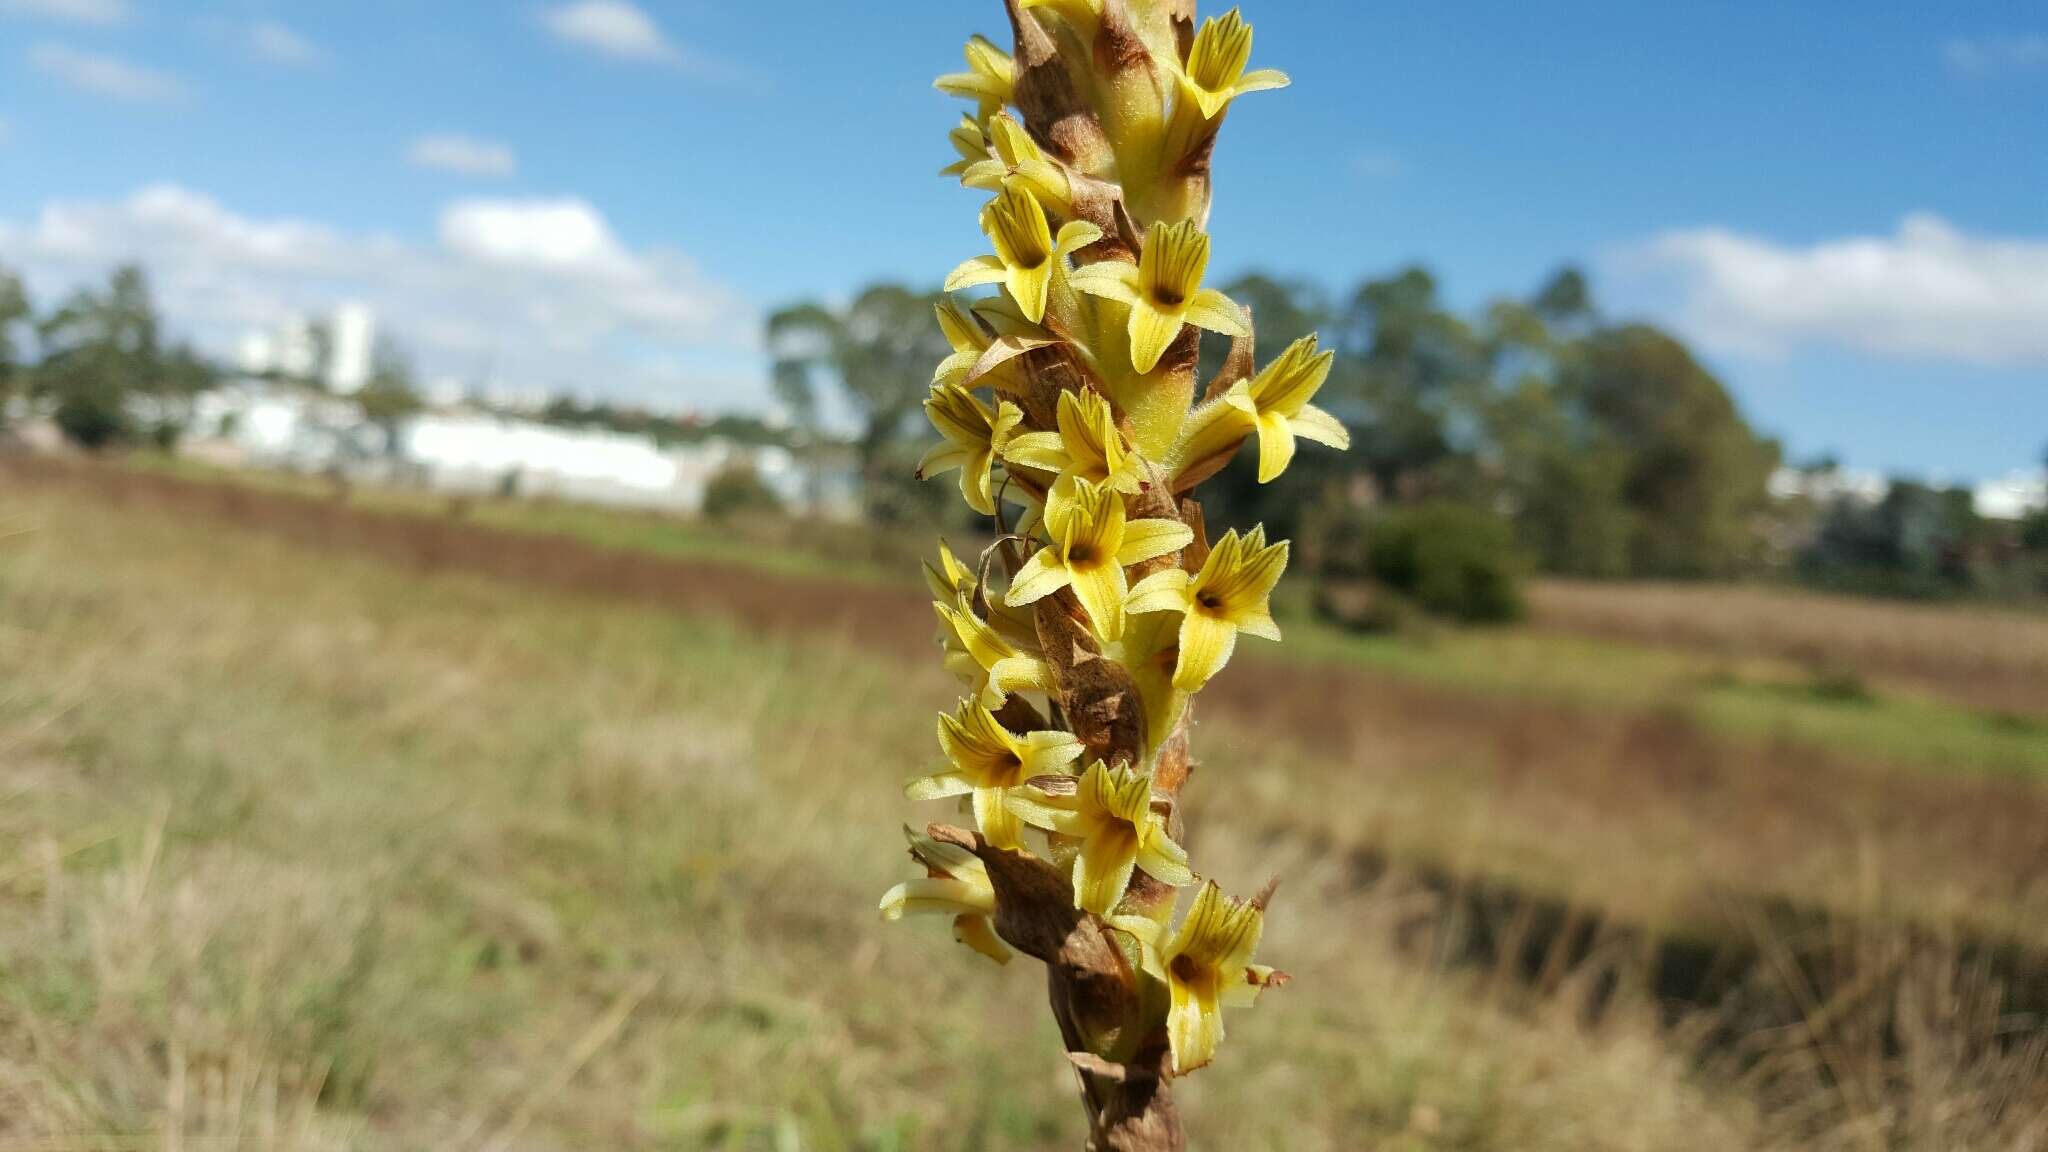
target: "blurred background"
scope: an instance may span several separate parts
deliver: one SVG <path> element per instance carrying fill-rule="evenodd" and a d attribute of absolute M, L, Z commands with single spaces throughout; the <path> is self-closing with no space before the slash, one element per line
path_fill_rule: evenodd
<path fill-rule="evenodd" d="M 929 88 L 975 30 L 1008 39 L 999 4 L 544 0 L 532 3 L 0 0 L 0 1148 L 1021 1149 L 1076 1147 L 1082 1123 L 1034 973 L 992 967 L 929 925 L 882 926 L 873 901 L 905 873 L 898 784 L 929 764 L 931 714 L 952 704 L 919 571 L 941 534 L 964 556 L 988 542 L 943 486 L 917 483 L 939 278 L 983 247 L 975 194 L 938 175 L 960 107 Z M 1256 65 L 1286 68 L 1294 87 L 1238 103 L 1220 143 L 1211 282 L 1254 309 L 1265 354 L 1313 330 L 1340 356 L 1319 400 L 1351 428 L 1350 453 L 1309 452 L 1265 487 L 1242 458 L 1210 485 L 1212 531 L 1257 523 L 1295 541 L 1278 647 L 1251 645 L 1203 699 L 1189 823 L 1226 889 L 1281 879 L 1264 953 L 1296 980 L 1232 1020 L 1222 1059 L 1185 1089 L 1198 1147 L 1244 1149 L 2041 1149 L 2048 1133 L 2048 126 L 2048 21 L 2036 4 L 1404 5 L 1275 0 L 1251 7 Z"/>

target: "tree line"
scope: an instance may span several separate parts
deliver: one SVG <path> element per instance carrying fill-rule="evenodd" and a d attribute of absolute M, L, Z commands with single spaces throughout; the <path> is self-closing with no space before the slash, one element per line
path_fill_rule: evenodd
<path fill-rule="evenodd" d="M 194 398 L 221 383 L 227 371 L 186 342 L 167 338 L 146 272 L 136 264 L 114 268 L 103 287 L 80 286 L 46 310 L 38 311 L 20 277 L 0 266 L 0 428 L 24 416 L 46 416 L 69 441 L 90 451 L 132 445 L 172 446 L 189 428 Z M 392 436 L 403 418 L 423 406 L 411 365 L 401 350 L 387 342 L 378 347 L 368 380 L 351 398 L 366 420 Z M 310 367 L 299 375 L 270 371 L 271 380 L 324 391 L 333 340 L 324 328 L 315 324 L 309 333 Z"/>
<path fill-rule="evenodd" d="M 1351 429 L 1352 451 L 1307 456 L 1272 484 L 1260 485 L 1248 454 L 1226 469 L 1206 504 L 1217 530 L 1260 523 L 1298 541 L 1303 559 L 1332 576 L 1398 570 L 1402 542 L 1460 536 L 1457 546 L 1429 542 L 1424 552 L 1461 558 L 1448 580 L 1483 583 L 1508 568 L 1592 578 L 1722 579 L 1770 575 L 1865 591 L 1923 595 L 1978 591 L 2048 594 L 2048 521 L 2010 530 L 2003 548 L 1971 550 L 1998 530 L 1975 518 L 1967 493 L 1900 483 L 1876 510 L 1847 499 L 1825 505 L 1772 500 L 1768 482 L 1784 461 L 1783 446 L 1753 429 L 1725 386 L 1678 337 L 1651 324 L 1611 319 L 1600 310 L 1584 272 L 1563 267 L 1526 296 L 1499 299 L 1470 316 L 1448 306 L 1428 269 L 1413 265 L 1334 294 L 1314 284 L 1254 273 L 1226 286 L 1229 296 L 1253 310 L 1262 360 L 1312 331 L 1339 357 L 1318 399 Z M 765 326 L 776 392 L 799 428 L 815 423 L 826 393 L 835 391 L 860 419 L 855 445 L 871 517 L 881 521 L 929 519 L 941 505 L 907 478 L 917 455 L 918 413 L 932 368 L 949 350 L 931 317 L 937 294 L 885 283 L 863 291 L 842 309 L 809 302 L 775 312 Z M 1204 379 L 1221 367 L 1224 341 L 1204 340 Z"/>

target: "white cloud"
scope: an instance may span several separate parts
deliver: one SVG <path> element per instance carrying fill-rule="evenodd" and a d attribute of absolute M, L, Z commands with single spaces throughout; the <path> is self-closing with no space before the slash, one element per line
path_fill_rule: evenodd
<path fill-rule="evenodd" d="M 680 58 L 680 52 L 652 18 L 641 9 L 623 0 L 577 0 L 544 11 L 541 15 L 542 24 L 558 39 L 620 58 L 671 62 Z"/>
<path fill-rule="evenodd" d="M 319 62 L 322 53 L 314 44 L 290 27 L 274 21 L 259 21 L 246 28 L 244 38 L 250 52 L 260 59 L 277 64 L 300 66 Z"/>
<path fill-rule="evenodd" d="M 132 16 L 127 0 L 0 0 L 0 14 L 29 16 L 77 23 L 107 26 L 124 23 Z"/>
<path fill-rule="evenodd" d="M 295 314 L 327 310 L 340 300 L 363 300 L 418 358 L 423 375 L 490 381 L 509 390 L 571 388 L 718 407 L 766 402 L 753 312 L 727 289 L 704 278 L 685 255 L 665 248 L 632 249 L 617 237 L 597 209 L 582 201 L 461 200 L 444 209 L 435 241 L 423 244 L 296 219 L 259 219 L 235 213 L 208 196 L 174 185 L 155 185 L 120 201 L 57 201 L 46 204 L 34 220 L 0 224 L 0 260 L 23 269 L 37 295 L 49 299 L 130 259 L 149 268 L 166 318 L 207 348 L 226 355 L 250 329 L 272 328 Z"/>
<path fill-rule="evenodd" d="M 178 78 L 170 74 L 131 64 L 115 56 L 79 50 L 58 44 L 46 43 L 35 47 L 29 56 L 37 69 L 77 89 L 121 100 L 146 103 L 175 103 L 185 96 L 185 87 Z"/>
<path fill-rule="evenodd" d="M 516 174 L 517 164 L 514 151 L 506 144 L 459 135 L 444 134 L 425 136 L 415 139 L 408 148 L 407 157 L 412 166 L 479 178 L 507 178 Z"/>
<path fill-rule="evenodd" d="M 1798 248 L 1714 227 L 1670 232 L 1620 256 L 1616 271 L 1629 278 L 1645 277 L 1677 288 L 1679 321 L 1702 342 L 1725 351 L 1775 356 L 1798 344 L 1823 344 L 1876 355 L 1918 357 L 1985 365 L 2048 365 L 2048 238 L 1970 236 L 1932 214 L 1907 216 L 1893 236 L 1845 237 Z"/>
<path fill-rule="evenodd" d="M 1942 50 L 1943 61 L 1952 72 L 1973 76 L 1983 76 L 1998 73 L 2048 70 L 2048 35 L 2025 35 L 1978 38 L 1955 38 L 1944 44 Z"/>

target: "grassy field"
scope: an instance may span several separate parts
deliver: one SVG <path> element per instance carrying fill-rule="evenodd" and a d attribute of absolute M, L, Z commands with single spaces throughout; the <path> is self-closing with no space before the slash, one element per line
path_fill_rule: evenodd
<path fill-rule="evenodd" d="M 1342 632 L 1280 604 L 1289 632 L 1288 658 L 1350 663 L 1433 688 L 1530 697 L 1605 711 L 1676 712 L 1727 735 L 1765 744 L 1795 743 L 1938 772 L 1984 772 L 2048 777 L 2048 615 L 1969 607 L 1908 605 L 1745 586 L 1593 585 L 1551 581 L 1534 586 L 1532 625 L 1516 629 L 1436 630 L 1425 635 L 1363 636 Z M 623 552 L 874 586 L 913 588 L 928 535 L 776 520 L 721 524 L 551 501 L 463 499 L 364 484 L 345 491 L 347 505 L 372 511 L 466 522 L 512 532 L 571 540 Z M 323 478 L 222 469 L 172 457 L 137 455 L 123 466 L 211 483 L 252 485 L 313 499 L 333 500 L 337 491 Z"/>
<path fill-rule="evenodd" d="M 404 564 L 61 483 L 0 487 L 0 1148 L 1073 1148 L 1080 1126 L 1029 964 L 997 971 L 928 925 L 882 926 L 872 905 L 907 866 L 891 829 L 913 813 L 894 786 L 929 757 L 929 715 L 953 696 L 938 670 L 853 628 L 769 626 L 741 601 L 687 600 L 692 609 L 493 575 L 483 563 Z M 1660 711 L 1635 721 L 1563 711 L 1558 701 L 1445 695 L 1425 676 L 1336 681 L 1312 665 L 1302 680 L 1245 677 L 1205 726 L 1193 821 L 1220 880 L 1239 888 L 1284 876 L 1267 949 L 1297 980 L 1233 1024 L 1224 1059 L 1187 1089 L 1199 1148 L 1260 1149 L 2013 1149 L 2048 1102 L 2039 1024 L 2000 1015 L 1985 973 L 1945 938 L 1862 925 L 1825 945 L 1843 996 L 1813 984 L 1798 942 L 1763 938 L 1755 996 L 1817 997 L 1792 1025 L 1754 1031 L 1733 1011 L 1654 1004 L 1636 939 L 1619 935 L 1526 972 L 1469 961 L 1458 899 L 1432 876 L 1445 863 L 1571 897 L 1574 909 L 1668 920 L 1714 891 L 1832 900 L 1884 919 L 1902 908 L 2019 925 L 2042 908 L 2041 803 L 2032 788 L 1724 748 Z"/>

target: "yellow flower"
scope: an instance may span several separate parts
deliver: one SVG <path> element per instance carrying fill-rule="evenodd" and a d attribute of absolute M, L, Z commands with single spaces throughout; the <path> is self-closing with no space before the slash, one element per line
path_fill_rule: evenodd
<path fill-rule="evenodd" d="M 885 920 L 895 922 L 907 914 L 937 914 L 954 916 L 955 938 L 998 963 L 1007 965 L 1013 953 L 994 932 L 989 918 L 996 910 L 996 895 L 983 863 L 967 850 L 917 834 L 906 826 L 904 830 L 913 858 L 927 868 L 928 877 L 898 884 L 882 897 L 879 908 Z"/>
<path fill-rule="evenodd" d="M 993 341 L 987 331 L 968 308 L 950 297 L 941 301 L 935 308 L 941 331 L 953 350 L 935 370 L 932 384 L 968 387 L 967 377 Z"/>
<path fill-rule="evenodd" d="M 1032 732 L 1019 736 L 1008 731 L 985 706 L 974 700 L 962 701 L 956 713 L 940 715 L 936 729 L 948 765 L 932 775 L 909 782 L 905 795 L 912 800 L 938 799 L 971 794 L 978 828 L 991 845 L 1003 848 L 1020 847 L 1022 825 L 1004 804 L 1008 792 L 1032 777 L 1057 773 L 1079 758 L 1084 747 L 1071 733 L 1053 730 Z"/>
<path fill-rule="evenodd" d="M 960 157 L 958 161 L 940 170 L 940 175 L 960 177 L 964 182 L 967 172 L 976 164 L 989 162 L 991 146 L 982 126 L 974 117 L 963 114 L 959 124 L 949 134 L 948 139 Z"/>
<path fill-rule="evenodd" d="M 1257 902 L 1228 899 L 1213 882 L 1204 883 L 1175 935 L 1162 952 L 1146 946 L 1142 956 L 1148 972 L 1169 986 L 1168 1030 L 1176 1075 L 1188 1073 L 1209 1063 L 1224 1036 L 1222 1008 L 1251 1005 L 1262 988 L 1283 980 L 1271 968 L 1251 963 L 1263 929 L 1263 911 Z M 1125 917 L 1116 923 L 1128 930 L 1142 930 L 1146 925 Z"/>
<path fill-rule="evenodd" d="M 1342 450 L 1349 448 L 1349 435 L 1343 424 L 1327 412 L 1308 403 L 1326 381 L 1336 354 L 1317 351 L 1317 338 L 1313 334 L 1295 342 L 1251 381 L 1237 383 L 1226 395 L 1226 401 L 1254 420 L 1259 440 L 1259 481 L 1264 484 L 1281 475 L 1293 457 L 1297 436 Z"/>
<path fill-rule="evenodd" d="M 1034 324 L 1042 322 L 1055 273 L 1063 271 L 1066 257 L 1101 238 L 1101 229 L 1084 221 L 1068 221 L 1054 237 L 1043 208 L 1035 196 L 1020 183 L 1012 181 L 983 211 L 980 224 L 997 252 L 967 260 L 951 272 L 944 285 L 946 292 L 980 284 L 1003 283 L 1026 320 Z"/>
<path fill-rule="evenodd" d="M 973 689 L 979 702 L 990 709 L 1001 707 L 1010 692 L 1025 690 L 1049 692 L 1057 690 L 1053 672 L 1037 648 L 1021 652 L 993 627 L 974 614 L 964 597 L 954 607 L 935 600 L 934 607 L 948 636 L 946 666 Z"/>
<path fill-rule="evenodd" d="M 968 390 L 954 383 L 935 386 L 924 403 L 925 412 L 945 439 L 928 451 L 918 465 L 917 478 L 926 480 L 957 468 L 961 470 L 960 485 L 962 496 L 971 508 L 984 515 L 995 514 L 992 466 L 1023 418 L 1020 408 L 1005 400 L 993 412 Z"/>
<path fill-rule="evenodd" d="M 1181 93 L 1198 107 L 1204 120 L 1215 120 L 1236 97 L 1251 92 L 1283 88 L 1291 82 L 1285 73 L 1269 68 L 1246 73 L 1252 49 L 1253 29 L 1234 8 L 1220 18 L 1207 19 L 1193 40 L 1185 66 L 1177 70 Z"/>
<path fill-rule="evenodd" d="M 1267 483 L 1281 475 L 1293 458 L 1298 437 L 1345 450 L 1349 445 L 1349 433 L 1337 418 L 1309 403 L 1326 381 L 1336 353 L 1317 350 L 1317 337 L 1311 335 L 1296 341 L 1251 380 L 1236 383 L 1222 396 L 1191 413 L 1174 448 L 1165 457 L 1165 464 L 1176 477 L 1176 491 L 1220 468 L 1248 432 L 1257 434 L 1259 442 L 1259 483 Z"/>
<path fill-rule="evenodd" d="M 1098 761 L 1067 787 L 1020 790 L 1009 795 L 1008 806 L 1026 823 L 1082 841 L 1072 871 L 1077 908 L 1106 917 L 1124 897 L 1135 869 L 1175 887 L 1194 882 L 1186 852 L 1166 834 L 1165 817 L 1151 808 L 1152 776 L 1139 774 L 1124 766 L 1109 767 Z"/>
<path fill-rule="evenodd" d="M 981 119 L 987 119 L 989 115 L 1012 99 L 1017 76 L 1017 68 L 1011 56 L 983 36 L 975 35 L 966 44 L 964 54 L 969 71 L 941 76 L 934 83 L 935 88 L 948 94 L 977 101 Z"/>
<path fill-rule="evenodd" d="M 1286 541 L 1267 547 L 1262 525 L 1241 538 L 1233 529 L 1217 543 L 1194 578 L 1175 568 L 1146 577 L 1132 591 L 1125 609 L 1134 614 L 1174 611 L 1183 613 L 1174 686 L 1181 691 L 1195 692 L 1227 664 L 1240 631 L 1263 639 L 1280 640 L 1280 631 L 1270 615 L 1269 596 L 1285 569 L 1290 548 Z"/>
<path fill-rule="evenodd" d="M 1116 641 L 1123 631 L 1124 603 L 1130 589 L 1123 567 L 1177 551 L 1192 541 L 1192 531 L 1183 523 L 1166 519 L 1127 520 L 1121 496 L 1112 488 L 1077 479 L 1072 497 L 1049 506 L 1046 517 L 1051 543 L 1035 552 L 1013 581 L 1005 600 L 1013 607 L 1031 603 L 1070 586 L 1092 621 L 1097 638 Z"/>
<path fill-rule="evenodd" d="M 966 186 L 996 191 L 1009 179 L 1019 182 L 1053 212 L 1062 216 L 1072 215 L 1071 184 L 1066 170 L 1049 157 L 1016 119 L 1006 113 L 997 113 L 988 120 L 986 140 L 996 155 L 990 156 L 985 146 L 979 160 L 964 169 L 960 177 Z"/>
<path fill-rule="evenodd" d="M 1149 231 L 1138 265 L 1109 260 L 1081 267 L 1072 274 L 1072 284 L 1081 291 L 1129 305 L 1128 327 L 1133 366 L 1140 373 L 1151 372 L 1186 324 L 1233 336 L 1248 335 L 1241 311 L 1225 294 L 1202 286 L 1210 253 L 1210 239 L 1191 219 L 1171 225 L 1156 221 Z"/>
<path fill-rule="evenodd" d="M 1075 480 L 1086 480 L 1130 495 L 1140 492 L 1141 461 L 1124 440 L 1108 402 L 1094 390 L 1062 391 L 1056 409 L 1057 432 L 1026 432 L 1010 438 L 1003 457 L 1011 464 L 1056 473 L 1055 500 L 1070 498 Z"/>
<path fill-rule="evenodd" d="M 972 603 L 977 599 L 978 579 L 976 572 L 955 556 L 946 543 L 941 539 L 937 566 L 928 560 L 923 563 L 923 571 L 932 595 L 937 601 L 950 604 Z M 988 623 L 1014 648 L 1023 652 L 1038 652 L 1039 648 L 1034 617 L 1032 611 L 1011 608 L 992 592 L 985 596 L 988 612 Z M 956 638 L 949 623 L 942 622 L 939 635 L 942 643 L 950 647 Z"/>

